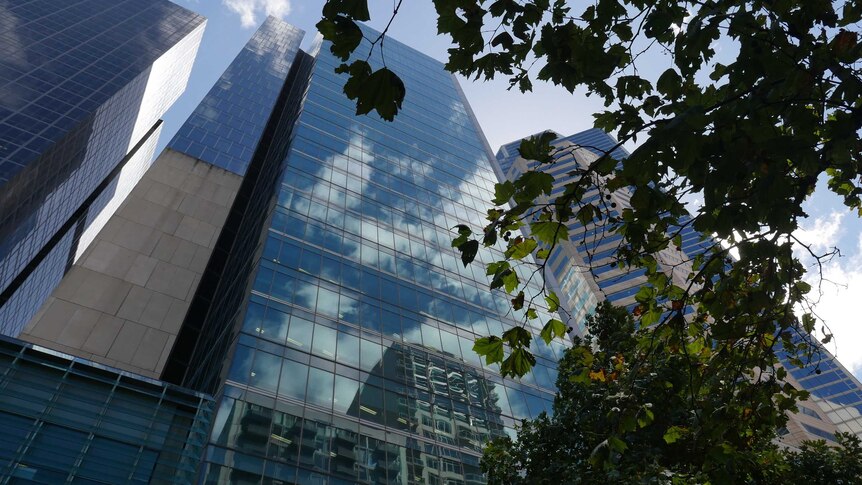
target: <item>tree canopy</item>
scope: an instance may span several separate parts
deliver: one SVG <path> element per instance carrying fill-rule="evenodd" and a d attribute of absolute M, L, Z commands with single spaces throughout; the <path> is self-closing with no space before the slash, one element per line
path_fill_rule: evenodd
<path fill-rule="evenodd" d="M 487 445 L 481 464 L 490 484 L 668 483 L 765 484 L 807 483 L 816 484 L 859 483 L 862 479 L 862 448 L 856 436 L 839 434 L 837 447 L 829 447 L 822 441 L 804 443 L 799 450 L 780 449 L 773 440 L 788 418 L 783 411 L 793 404 L 790 399 L 777 398 L 776 387 L 782 386 L 775 376 L 751 375 L 739 382 L 726 368 L 713 372 L 709 365 L 709 342 L 696 338 L 680 342 L 670 335 L 656 339 L 651 331 L 636 331 L 632 316 L 604 302 L 587 322 L 591 334 L 583 340 L 578 339 L 560 362 L 553 416 L 542 415 L 531 421 L 526 421 L 517 429 L 517 439 L 499 438 Z M 646 351 L 655 355 L 650 359 L 643 358 Z"/>
<path fill-rule="evenodd" d="M 624 236 L 616 254 L 620 267 L 646 267 L 650 287 L 640 295 L 636 313 L 641 325 L 670 325 L 684 333 L 707 322 L 716 339 L 749 348 L 749 366 L 771 367 L 778 342 L 792 354 L 809 352 L 812 348 L 794 334 L 812 332 L 817 322 L 811 312 L 800 312 L 812 287 L 803 280 L 805 269 L 793 252 L 800 220 L 806 216 L 802 206 L 821 180 L 853 210 L 862 212 L 862 142 L 862 80 L 859 65 L 862 48 L 857 39 L 862 6 L 859 1 L 799 0 L 601 0 L 579 3 L 556 0 L 434 0 L 439 34 L 452 38 L 447 70 L 476 78 L 507 77 L 514 88 L 529 92 L 535 80 L 552 82 L 572 91 L 581 87 L 604 100 L 607 110 L 595 115 L 595 126 L 617 134 L 620 145 L 638 140 L 642 143 L 620 164 L 607 152 L 571 176 L 563 195 L 537 206 L 536 197 L 550 195 L 553 178 L 531 170 L 513 182 L 500 183 L 485 228 L 458 227 L 456 244 L 466 265 L 473 260 L 479 244 L 492 245 L 529 221 L 526 237 L 506 237 L 506 260 L 487 266 L 493 284 L 512 293 L 514 306 L 527 305 L 511 265 L 537 258 L 540 271 L 549 246 L 568 237 L 567 223 L 575 219 L 587 224 L 610 223 L 612 232 Z M 384 66 L 373 70 L 366 60 L 350 58 L 364 38 L 356 22 L 369 20 L 367 0 L 328 0 L 318 26 L 334 54 L 346 61 L 338 70 L 350 74 L 344 92 L 357 102 L 357 114 L 374 112 L 391 121 L 400 108 L 406 89 L 396 74 Z M 692 265 L 685 281 L 669 280 L 656 261 L 657 252 L 679 245 L 679 232 L 689 225 L 714 242 L 710 251 L 684 262 Z M 520 375 L 530 368 L 529 333 L 515 331 L 480 341 L 476 350 L 505 365 L 505 374 Z M 584 202 L 584 194 L 597 186 L 605 194 L 629 189 L 632 205 L 615 217 L 602 202 Z M 547 164 L 556 160 L 550 134 L 522 142 L 521 156 Z M 639 61 L 654 50 L 666 54 L 671 64 L 654 80 L 643 74 Z M 703 204 L 690 218 L 684 200 L 693 193 L 703 198 Z M 555 319 L 545 323 L 544 337 L 559 337 L 564 326 Z M 687 307 L 696 308 L 696 317 L 676 325 Z M 716 55 L 718 42 L 734 55 Z M 810 254 L 819 262 L 835 253 Z M 382 49 L 383 34 L 370 43 Z M 505 357 L 497 349 L 503 343 L 510 351 Z M 738 256 L 730 266 L 730 253 Z"/>

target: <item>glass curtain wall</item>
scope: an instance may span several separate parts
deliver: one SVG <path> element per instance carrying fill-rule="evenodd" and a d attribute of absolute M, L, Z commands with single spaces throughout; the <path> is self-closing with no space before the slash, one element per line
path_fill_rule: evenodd
<path fill-rule="evenodd" d="M 247 295 L 234 324 L 221 338 L 231 340 L 232 357 L 222 371 L 217 413 L 204 469 L 206 483 L 483 483 L 478 464 L 482 445 L 490 437 L 512 434 L 515 422 L 551 410 L 557 361 L 565 347 L 559 342 L 534 347 L 538 360 L 534 372 L 521 381 L 501 379 L 496 366 L 484 366 L 472 349 L 474 339 L 523 323 L 520 314 L 512 314 L 506 294 L 490 291 L 482 263 L 464 267 L 451 244 L 453 226 L 460 223 L 480 225 L 496 180 L 483 137 L 455 81 L 438 62 L 387 37 L 384 61 L 404 79 L 408 90 L 403 110 L 391 124 L 373 116 L 356 117 L 354 104 L 341 92 L 345 79 L 333 72 L 338 63 L 324 42 L 317 56 L 306 98 L 258 246 L 248 282 L 238 277 L 233 284 Z M 486 263 L 503 257 L 499 249 L 481 250 L 476 261 Z M 218 366 L 193 364 L 189 383 Z M 382 62 L 376 51 L 371 59 L 378 67 Z M 378 35 L 367 28 L 366 38 Z M 364 60 L 368 51 L 355 54 Z"/>

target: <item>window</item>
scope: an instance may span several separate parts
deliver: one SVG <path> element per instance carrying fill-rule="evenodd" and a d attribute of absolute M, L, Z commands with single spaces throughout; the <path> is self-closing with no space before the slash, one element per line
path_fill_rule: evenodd
<path fill-rule="evenodd" d="M 329 408 L 333 405 L 333 391 L 334 375 L 330 372 L 311 367 L 309 371 L 308 380 L 308 384 L 306 402 Z"/>
<path fill-rule="evenodd" d="M 306 392 L 306 384 L 308 377 L 308 366 L 300 363 L 289 360 L 283 360 L 279 385 L 278 394 L 300 400 L 305 400 Z"/>

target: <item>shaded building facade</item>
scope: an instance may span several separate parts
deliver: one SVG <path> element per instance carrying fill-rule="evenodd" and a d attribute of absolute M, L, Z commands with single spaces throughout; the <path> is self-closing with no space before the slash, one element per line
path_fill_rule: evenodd
<path fill-rule="evenodd" d="M 0 480 L 4 483 L 32 483 L 151 484 L 192 483 L 195 478 L 198 460 L 205 443 L 213 412 L 213 402 L 209 396 L 120 371 L 45 348 L 0 337 L 0 423 L 4 436 L 0 443 Z"/>
<path fill-rule="evenodd" d="M 165 0 L 139 2 L 132 0 L 33 0 L 0 4 L 0 214 L 0 333 L 16 337 L 55 286 L 150 165 L 161 126 L 160 117 L 184 90 L 206 21 L 202 17 Z"/>
<path fill-rule="evenodd" d="M 258 29 L 166 148 L 131 191 L 124 204 L 107 221 L 89 249 L 71 266 L 66 276 L 22 332 L 22 339 L 152 378 L 159 377 L 203 275 L 212 258 L 218 239 L 232 232 L 223 230 L 232 210 L 243 211 L 237 202 L 254 149 L 265 135 L 265 127 L 285 85 L 292 85 L 288 78 L 304 32 L 271 17 Z M 222 254 L 229 250 L 229 243 L 222 243 Z"/>

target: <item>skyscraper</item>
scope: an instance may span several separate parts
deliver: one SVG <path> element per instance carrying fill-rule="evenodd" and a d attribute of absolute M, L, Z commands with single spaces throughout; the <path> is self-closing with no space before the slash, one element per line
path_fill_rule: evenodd
<path fill-rule="evenodd" d="M 307 55 L 298 52 L 302 31 L 271 17 L 262 25 L 153 166 L 148 168 L 117 211 L 104 217 L 103 226 L 23 332 L 22 338 L 33 343 L 0 340 L 0 390 L 0 423 L 12 434 L 0 449 L 0 478 L 13 477 L 44 483 L 83 479 L 108 483 L 191 483 L 197 474 L 200 455 L 209 433 L 213 401 L 208 395 L 150 379 L 159 375 L 207 264 L 218 268 L 219 257 L 210 258 L 218 241 L 223 255 L 230 249 L 236 229 L 228 224 L 246 211 L 249 190 L 261 176 L 259 163 L 247 171 L 256 153 L 287 145 L 288 137 L 277 138 L 271 127 L 291 127 L 305 83 L 293 81 L 308 70 Z M 64 449 L 51 457 L 50 446 Z"/>
<path fill-rule="evenodd" d="M 246 170 L 258 145 L 268 145 L 265 127 L 279 100 L 282 91 L 290 92 L 291 77 L 303 32 L 271 17 L 259 28 L 127 198 L 124 204 L 109 218 L 91 246 L 70 268 L 64 279 L 21 333 L 22 339 L 152 378 L 159 377 L 220 236 L 222 241 L 212 264 L 215 269 L 233 242 L 227 237 L 236 232 L 228 218 L 232 210 L 242 213 L 244 200 L 242 185 L 252 183 L 257 174 L 252 170 L 246 183 Z"/>
<path fill-rule="evenodd" d="M 604 300 L 632 309 L 637 305 L 634 297 L 639 288 L 646 283 L 645 269 L 619 269 L 613 256 L 623 236 L 614 233 L 612 225 L 606 222 L 585 227 L 578 220 L 569 223 L 570 240 L 559 244 L 550 255 L 548 269 L 558 284 L 563 305 L 569 310 L 575 322 L 581 321 L 583 316 L 593 311 L 597 302 Z M 862 384 L 834 358 L 830 352 L 811 339 L 820 352 L 805 366 L 797 369 L 783 351 L 778 352 L 780 364 L 789 370 L 788 383 L 811 392 L 811 398 L 799 404 L 799 412 L 793 414 L 779 441 L 793 446 L 805 440 L 825 439 L 834 441 L 835 431 L 850 432 L 862 437 Z M 513 180 L 528 170 L 541 169 L 555 176 L 552 198 L 562 193 L 564 185 L 571 180 L 567 174 L 606 153 L 619 160 L 629 155 L 610 135 L 597 128 L 567 136 L 559 136 L 551 143 L 562 150 L 553 164 L 542 167 L 537 162 L 523 159 L 518 152 L 520 140 L 504 145 L 497 153 L 498 170 L 506 179 Z M 681 243 L 679 250 L 667 249 L 658 254 L 659 267 L 680 285 L 690 271 L 690 264 L 685 262 L 709 249 L 714 241 L 704 237 L 689 225 L 680 231 Z M 608 209 L 616 216 L 630 204 L 625 188 L 613 193 Z M 599 200 L 598 189 L 585 194 L 584 202 Z"/>
<path fill-rule="evenodd" d="M 481 483 L 478 460 L 484 439 L 512 431 L 516 421 L 550 409 L 560 343 L 536 348 L 538 362 L 535 372 L 521 382 L 501 379 L 496 368 L 483 365 L 471 348 L 475 339 L 522 323 L 503 293 L 489 291 L 484 270 L 477 264 L 464 268 L 451 244 L 453 225 L 479 221 L 496 179 L 491 166 L 492 155 L 460 89 L 440 63 L 388 38 L 385 62 L 404 78 L 408 92 L 403 111 L 392 124 L 373 116 L 357 117 L 341 90 L 346 78 L 333 73 L 339 61 L 320 43 L 310 50 L 301 112 L 286 109 L 270 117 L 266 136 L 248 165 L 241 208 L 235 205 L 198 289 L 162 377 L 214 395 L 218 406 L 202 472 L 204 482 L 276 480 L 286 483 L 447 483 Z M 502 256 L 497 248 L 481 251 L 477 261 L 489 262 Z M 379 51 L 371 59 L 379 66 Z"/>
<path fill-rule="evenodd" d="M 69 267 L 78 257 L 150 164 L 161 126 L 159 118 L 184 89 L 206 20 L 165 0 L 142 2 L 131 0 L 30 0 L 0 4 L 0 201 L 0 333 L 16 337 Z"/>

